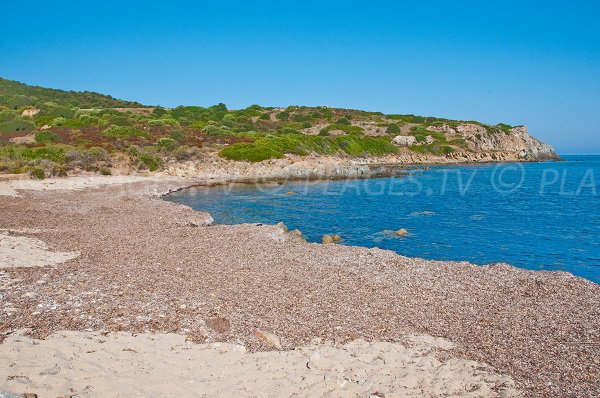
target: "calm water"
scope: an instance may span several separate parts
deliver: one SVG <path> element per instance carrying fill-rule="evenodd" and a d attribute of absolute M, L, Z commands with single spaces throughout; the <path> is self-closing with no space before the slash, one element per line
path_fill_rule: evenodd
<path fill-rule="evenodd" d="M 318 182 L 293 182 L 282 185 L 232 185 L 225 187 L 191 189 L 178 192 L 167 197 L 171 201 L 188 205 L 195 209 L 208 211 L 218 223 L 275 223 L 282 221 L 292 229 L 299 228 L 309 241 L 320 241 L 321 235 L 337 233 L 342 236 L 345 244 L 385 248 L 409 256 L 446 260 L 467 260 L 477 264 L 504 262 L 527 269 L 564 270 L 600 283 L 600 156 L 566 156 L 564 162 L 546 163 L 435 167 L 425 170 L 413 170 L 408 177 L 379 179 Z M 384 230 L 397 230 L 401 228 L 409 230 L 409 236 L 399 237 Z"/>

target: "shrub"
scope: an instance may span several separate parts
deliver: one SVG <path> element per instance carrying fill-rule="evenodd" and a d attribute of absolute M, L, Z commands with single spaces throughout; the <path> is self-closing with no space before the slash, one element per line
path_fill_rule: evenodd
<path fill-rule="evenodd" d="M 153 109 L 152 114 L 160 117 L 166 114 L 167 114 L 167 112 L 164 108 L 160 107 L 157 107 Z"/>
<path fill-rule="evenodd" d="M 514 128 L 513 127 L 513 126 L 507 124 L 501 123 L 497 124 L 497 126 L 506 134 L 510 134 L 510 129 Z"/>
<path fill-rule="evenodd" d="M 19 116 L 13 120 L 0 123 L 0 133 L 11 133 L 25 131 L 30 131 L 35 128 L 34 124 L 30 121 L 26 120 L 22 120 Z"/>
<path fill-rule="evenodd" d="M 200 156 L 200 152 L 198 147 L 179 146 L 171 154 L 176 160 L 181 161 L 192 159 L 196 158 Z"/>
<path fill-rule="evenodd" d="M 380 155 L 397 152 L 397 148 L 386 138 L 377 138 L 350 136 L 331 137 L 313 136 L 307 136 L 299 134 L 287 134 L 289 135 L 259 137 L 253 143 L 239 143 L 227 146 L 219 152 L 219 156 L 232 160 L 242 160 L 254 162 L 275 158 L 281 158 L 286 154 L 306 155 L 310 153 L 327 154 L 333 154 L 340 151 L 351 155 Z"/>
<path fill-rule="evenodd" d="M 170 134 L 169 137 L 181 144 L 187 140 L 187 135 L 186 131 L 179 129 L 175 129 L 177 130 L 173 130 Z"/>
<path fill-rule="evenodd" d="M 32 177 L 40 180 L 45 178 L 45 170 L 39 167 L 36 167 L 31 169 L 30 168 L 29 175 Z"/>
<path fill-rule="evenodd" d="M 278 113 L 277 112 L 276 117 L 277 119 L 282 121 L 286 121 L 289 120 L 290 114 L 288 111 L 282 111 Z"/>
<path fill-rule="evenodd" d="M 101 175 L 107 176 L 112 174 L 110 168 L 104 166 L 100 168 L 99 171 Z"/>
<path fill-rule="evenodd" d="M 447 155 L 456 151 L 451 147 L 446 145 L 432 144 L 431 145 L 423 144 L 421 145 L 414 145 L 410 147 L 411 150 L 418 153 L 427 154 L 431 154 L 440 156 L 441 155 Z"/>
<path fill-rule="evenodd" d="M 56 142 L 58 139 L 58 135 L 50 131 L 44 131 L 37 133 L 35 136 L 35 141 L 39 143 L 50 142 Z"/>
<path fill-rule="evenodd" d="M 119 138 L 140 137 L 148 137 L 149 133 L 142 130 L 138 128 L 129 126 L 114 126 L 114 125 L 103 131 L 103 136 L 110 138 Z"/>
<path fill-rule="evenodd" d="M 347 125 L 351 125 L 351 123 L 349 119 L 345 117 L 341 117 L 337 120 L 336 124 Z"/>
<path fill-rule="evenodd" d="M 387 134 L 399 134 L 401 131 L 400 127 L 396 124 L 391 123 L 387 128 L 386 131 Z"/>
<path fill-rule="evenodd" d="M 348 154 L 353 156 L 376 155 L 382 155 L 397 152 L 397 147 L 390 142 L 388 138 L 374 137 L 339 136 L 335 138 L 336 142 L 343 151 Z"/>
<path fill-rule="evenodd" d="M 157 171 L 161 165 L 161 160 L 159 156 L 155 154 L 149 153 L 142 153 L 144 154 L 140 155 L 139 159 L 146 168 L 150 171 Z"/>
<path fill-rule="evenodd" d="M 172 138 L 167 137 L 163 137 L 158 140 L 154 145 L 158 148 L 160 149 L 164 149 L 165 151 L 170 152 L 174 150 L 178 145 L 176 141 Z"/>
<path fill-rule="evenodd" d="M 342 124 L 332 124 L 326 127 L 325 127 L 320 131 L 320 135 L 325 135 L 323 136 L 329 135 L 329 132 L 335 130 L 340 130 L 345 132 L 348 134 L 353 134 L 357 135 L 362 133 L 364 131 L 362 127 L 357 126 Z"/>

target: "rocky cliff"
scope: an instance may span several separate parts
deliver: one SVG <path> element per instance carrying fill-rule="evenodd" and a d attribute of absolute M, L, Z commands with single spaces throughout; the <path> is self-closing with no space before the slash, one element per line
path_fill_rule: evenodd
<path fill-rule="evenodd" d="M 440 126 L 430 126 L 426 129 L 433 132 L 443 133 L 446 136 L 448 141 L 464 140 L 465 148 L 472 152 L 481 153 L 496 153 L 501 157 L 513 157 L 524 160 L 545 160 L 558 159 L 559 157 L 551 146 L 529 135 L 528 130 L 526 126 L 516 126 L 505 130 L 499 129 L 490 129 L 489 126 L 485 126 L 473 123 L 461 123 L 454 126 L 448 124 L 444 124 Z"/>

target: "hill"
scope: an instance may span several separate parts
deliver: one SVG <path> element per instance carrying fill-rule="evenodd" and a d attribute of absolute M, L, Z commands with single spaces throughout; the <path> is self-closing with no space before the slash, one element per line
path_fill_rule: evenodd
<path fill-rule="evenodd" d="M 551 148 L 530 136 L 525 127 L 500 124 L 494 126 L 472 121 L 458 121 L 439 118 L 321 107 L 290 106 L 284 109 L 255 105 L 239 110 L 229 110 L 223 103 L 209 107 L 181 106 L 174 108 L 151 107 L 92 92 L 74 92 L 32 86 L 0 78 L 0 172 L 18 173 L 29 172 L 37 176 L 58 175 L 80 171 L 111 173 L 115 162 L 128 163 L 129 170 L 144 170 L 157 171 L 170 162 L 218 160 L 257 162 L 294 156 L 331 156 L 349 159 L 355 158 L 392 157 L 388 161 L 401 163 L 412 162 L 440 163 L 446 161 L 533 160 L 556 157 Z"/>

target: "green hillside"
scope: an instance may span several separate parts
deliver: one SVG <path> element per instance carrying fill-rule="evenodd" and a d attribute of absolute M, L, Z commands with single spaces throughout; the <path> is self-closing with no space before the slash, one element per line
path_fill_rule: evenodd
<path fill-rule="evenodd" d="M 287 154 L 306 155 L 310 154 L 337 155 L 353 157 L 392 154 L 400 151 L 391 141 L 395 135 L 412 135 L 418 143 L 409 150 L 416 152 L 443 155 L 458 150 L 468 150 L 463 140 L 448 140 L 444 134 L 425 130 L 430 125 L 455 124 L 459 122 L 438 118 L 409 115 L 386 115 L 382 113 L 324 107 L 290 106 L 286 108 L 277 108 L 255 105 L 239 110 L 229 110 L 223 103 L 209 107 L 181 106 L 172 109 L 144 106 L 138 103 L 119 100 L 106 95 L 90 92 L 76 92 L 42 88 L 0 78 L 0 172 L 33 172 L 37 175 L 62 175 L 73 169 L 108 173 L 116 158 L 128 160 L 136 169 L 158 170 L 168 161 L 201 160 L 209 153 L 218 153 L 222 158 L 255 162 L 275 158 L 282 158 Z M 503 134 L 509 129 L 508 125 L 489 126 L 477 123 L 485 128 L 488 134 Z"/>

